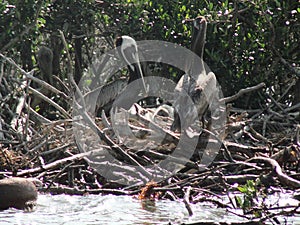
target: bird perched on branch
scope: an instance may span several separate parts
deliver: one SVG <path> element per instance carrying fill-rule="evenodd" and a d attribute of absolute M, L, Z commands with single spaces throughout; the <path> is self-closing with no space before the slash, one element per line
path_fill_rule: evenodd
<path fill-rule="evenodd" d="M 193 30 L 191 46 L 191 50 L 200 57 L 197 59 L 191 59 L 194 61 L 187 61 L 188 72 L 182 76 L 177 85 L 175 89 L 175 93 L 176 99 L 174 103 L 174 107 L 175 111 L 173 124 L 171 126 L 171 131 L 179 130 L 182 128 L 187 129 L 195 118 L 191 118 L 197 113 L 198 118 L 202 118 L 207 109 L 210 102 L 213 98 L 217 90 L 216 85 L 216 78 L 213 72 L 210 71 L 208 67 L 204 65 L 203 57 L 204 47 L 206 38 L 206 34 L 207 22 L 204 17 L 197 17 L 193 22 Z M 187 104 L 187 98 L 191 98 L 193 104 Z M 180 115 L 184 117 L 184 121 L 182 117 L 180 120 Z M 193 111 L 196 109 L 197 112 Z"/>
<path fill-rule="evenodd" d="M 51 49 L 45 46 L 41 46 L 38 52 L 37 57 L 38 65 L 40 69 L 42 75 L 42 79 L 50 84 L 53 84 L 53 80 L 52 76 L 53 68 L 52 64 L 53 58 L 53 53 Z"/>
<path fill-rule="evenodd" d="M 53 63 L 52 65 L 53 59 L 53 53 L 51 49 L 45 46 L 41 46 L 38 51 L 37 54 L 37 60 L 38 66 L 40 70 L 40 77 L 37 78 L 39 78 L 43 81 L 47 82 L 48 84 L 53 85 L 53 79 L 52 75 L 53 71 Z M 47 109 L 43 106 L 43 102 L 42 99 L 38 95 L 34 95 L 32 98 L 31 103 L 31 108 L 36 108 L 39 104 L 39 106 L 42 110 Z M 47 89 L 42 87 L 38 84 L 36 83 L 32 83 L 31 86 L 42 94 L 46 96 L 48 96 L 51 92 Z M 49 108 L 48 104 L 46 107 Z"/>
<path fill-rule="evenodd" d="M 86 93 L 87 101 L 93 101 L 94 97 L 92 96 L 97 96 L 96 113 L 103 110 L 108 113 L 111 108 L 113 102 L 125 88 L 128 84 L 138 79 L 141 79 L 142 85 L 144 90 L 146 91 L 146 86 L 145 86 L 143 70 L 139 59 L 137 43 L 133 38 L 129 36 L 124 35 L 117 38 L 115 44 L 120 57 L 126 63 L 129 74 L 129 78 L 123 79 L 118 79 L 105 85 L 95 89 L 87 94 Z"/>

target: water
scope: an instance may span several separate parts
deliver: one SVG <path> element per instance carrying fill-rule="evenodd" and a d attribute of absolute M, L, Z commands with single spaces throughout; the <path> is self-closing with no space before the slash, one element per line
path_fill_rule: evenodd
<path fill-rule="evenodd" d="M 78 224 L 82 225 L 87 224 L 113 224 L 124 225 L 141 224 L 145 225 L 156 224 L 168 224 L 168 222 L 175 224 L 202 221 L 224 221 L 229 222 L 244 221 L 239 217 L 235 216 L 224 209 L 217 208 L 206 203 L 200 203 L 191 206 L 194 213 L 193 217 L 189 217 L 186 209 L 183 203 L 174 201 L 164 200 L 153 202 L 144 202 L 129 196 L 118 196 L 108 195 L 104 196 L 98 195 L 79 196 L 59 195 L 47 195 L 43 194 L 39 196 L 36 209 L 32 212 L 25 212 L 21 210 L 11 209 L 0 212 L 0 224 L 28 224 L 32 225 L 45 224 L 51 224 L 55 225 L 62 224 Z M 300 217 L 296 218 L 289 218 L 289 224 L 300 224 Z M 296 205 L 299 203 L 295 200 L 286 199 L 285 202 Z"/>

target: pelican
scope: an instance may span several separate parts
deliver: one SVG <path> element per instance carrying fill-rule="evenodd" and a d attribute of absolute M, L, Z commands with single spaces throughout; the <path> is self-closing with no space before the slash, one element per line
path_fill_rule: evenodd
<path fill-rule="evenodd" d="M 145 86 L 144 76 L 143 72 L 138 53 L 138 49 L 136 41 L 132 37 L 125 35 L 116 38 L 115 45 L 117 48 L 118 53 L 121 58 L 127 65 L 129 73 L 129 79 L 118 79 L 114 81 L 92 91 L 86 94 L 87 101 L 92 101 L 97 94 L 97 101 L 96 112 L 99 112 L 99 110 L 107 112 L 111 109 L 112 103 L 117 97 L 125 88 L 128 84 L 138 79 L 141 79 L 143 89 L 147 94 L 146 84 Z"/>
<path fill-rule="evenodd" d="M 51 49 L 45 46 L 41 46 L 38 52 L 37 57 L 38 65 L 40 69 L 42 76 L 42 80 L 46 81 L 50 84 L 53 85 L 53 81 L 52 74 L 53 68 L 52 64 L 53 58 L 53 53 Z"/>
<path fill-rule="evenodd" d="M 118 47 L 119 53 L 128 66 L 129 74 L 129 78 L 128 83 L 134 82 L 133 81 L 141 78 L 144 90 L 146 91 L 146 87 L 143 76 L 144 76 L 141 66 L 138 54 L 138 50 L 136 41 L 131 37 L 126 35 L 117 38 L 116 41 L 116 47 Z M 131 63 L 134 62 L 136 63 Z"/>
<path fill-rule="evenodd" d="M 193 31 L 191 45 L 191 50 L 199 56 L 200 60 L 196 62 L 191 62 L 190 65 L 194 63 L 200 63 L 199 67 L 197 67 L 201 70 L 196 72 L 190 71 L 182 76 L 177 85 L 175 89 L 175 94 L 176 98 L 174 104 L 174 120 L 171 126 L 172 131 L 180 130 L 182 128 L 187 129 L 191 124 L 192 119 L 190 117 L 195 114 L 193 111 L 194 107 L 192 107 L 186 103 L 186 98 L 189 96 L 194 104 L 197 111 L 198 118 L 202 118 L 207 109 L 209 103 L 215 95 L 216 90 L 216 78 L 213 72 L 210 71 L 208 67 L 205 66 L 203 60 L 203 56 L 206 34 L 207 22 L 204 17 L 197 17 L 193 22 Z M 182 124 L 179 117 L 179 113 L 185 117 L 185 124 Z"/>

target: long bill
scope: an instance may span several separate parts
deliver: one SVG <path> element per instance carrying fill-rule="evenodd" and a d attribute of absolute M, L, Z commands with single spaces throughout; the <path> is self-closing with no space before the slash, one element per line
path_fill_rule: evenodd
<path fill-rule="evenodd" d="M 138 72 L 140 77 L 142 80 L 143 87 L 146 95 L 148 94 L 148 90 L 145 83 L 144 76 L 141 66 L 138 54 L 136 51 L 136 56 L 138 69 L 137 73 Z"/>

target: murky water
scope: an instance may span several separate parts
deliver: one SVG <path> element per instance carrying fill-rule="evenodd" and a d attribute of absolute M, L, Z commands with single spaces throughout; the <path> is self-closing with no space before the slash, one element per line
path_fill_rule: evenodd
<path fill-rule="evenodd" d="M 175 224 L 202 221 L 224 221 L 228 222 L 232 221 L 244 221 L 239 217 L 235 216 L 224 209 L 217 208 L 206 203 L 192 205 L 192 209 L 195 214 L 190 218 L 186 209 L 182 202 L 170 201 L 165 200 L 153 202 L 142 202 L 129 196 L 117 196 L 109 195 L 103 196 L 99 195 L 79 196 L 57 195 L 40 195 L 37 204 L 35 211 L 31 212 L 24 212 L 20 210 L 11 209 L 0 212 L 0 224 L 29 224 L 33 225 L 44 224 L 82 224 L 116 224 L 124 225 L 141 224 L 145 225 L 156 224 L 168 224 L 168 222 Z M 289 224 L 300 224 L 300 215 L 299 217 L 289 218 Z M 297 205 L 299 203 L 295 200 L 287 200 L 291 204 Z"/>

